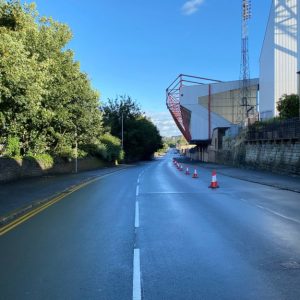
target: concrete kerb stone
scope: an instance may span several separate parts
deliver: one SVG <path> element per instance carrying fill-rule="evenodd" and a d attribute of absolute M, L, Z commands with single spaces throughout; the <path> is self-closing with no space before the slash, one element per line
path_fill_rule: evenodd
<path fill-rule="evenodd" d="M 38 200 L 33 201 L 29 204 L 22 207 L 18 208 L 3 216 L 0 216 L 0 228 L 10 223 L 16 219 L 29 212 L 47 203 L 56 198 L 65 194 L 67 194 L 77 187 L 83 184 L 93 180 L 100 177 L 110 174 L 112 174 L 133 166 L 134 165 L 124 165 L 121 167 L 116 167 L 116 169 L 108 171 L 108 172 L 97 176 L 93 176 L 86 178 L 75 184 L 69 186 L 65 189 L 61 191 L 59 191 L 46 198 Z"/>

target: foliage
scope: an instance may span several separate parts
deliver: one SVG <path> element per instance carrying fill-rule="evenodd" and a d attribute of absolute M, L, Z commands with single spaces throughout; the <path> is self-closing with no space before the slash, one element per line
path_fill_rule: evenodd
<path fill-rule="evenodd" d="M 36 155 L 29 155 L 25 157 L 25 159 L 32 160 L 36 161 L 40 163 L 46 168 L 51 168 L 53 166 L 54 162 L 54 161 L 53 157 L 48 154 L 40 154 Z"/>
<path fill-rule="evenodd" d="M 84 145 L 89 144 L 101 145 L 99 141 L 102 131 L 102 119 L 99 107 L 99 95 L 91 86 L 87 75 L 81 72 L 79 63 L 74 61 L 74 53 L 66 48 L 73 35 L 67 25 L 55 21 L 51 18 L 40 17 L 33 4 L 29 5 L 22 5 L 18 0 L 13 0 L 9 2 L 0 1 L 0 131 L 1 139 L 9 146 L 9 137 L 13 136 L 19 139 L 21 155 L 36 155 L 47 153 L 54 155 L 69 157 L 74 156 L 75 141 L 78 142 L 79 152 L 83 151 Z"/>
<path fill-rule="evenodd" d="M 18 137 L 13 136 L 9 136 L 7 140 L 7 145 L 5 149 L 4 155 L 7 156 L 12 157 L 16 157 L 20 156 L 20 142 L 18 138 Z"/>
<path fill-rule="evenodd" d="M 285 119 L 294 118 L 299 116 L 299 96 L 295 94 L 287 95 L 286 94 L 282 96 L 277 103 L 277 109 L 279 113 L 280 118 Z"/>
<path fill-rule="evenodd" d="M 129 161 L 144 159 L 151 159 L 155 151 L 156 151 L 162 147 L 162 139 L 155 125 L 150 120 L 145 117 L 138 104 L 129 97 L 127 96 L 121 96 L 113 100 L 109 99 L 102 107 L 103 115 L 103 123 L 106 128 L 111 130 L 111 134 L 121 139 L 122 137 L 122 115 L 123 117 L 123 131 L 124 143 L 125 159 Z"/>
<path fill-rule="evenodd" d="M 103 158 L 110 162 L 117 161 L 115 160 L 119 161 L 123 159 L 124 158 L 124 154 L 122 149 L 120 139 L 108 133 L 105 134 L 101 136 L 101 141 L 105 147 L 105 151 L 102 152 Z"/>
<path fill-rule="evenodd" d="M 166 137 L 163 138 L 163 141 L 168 144 L 169 147 L 174 147 L 178 146 L 179 147 L 184 145 L 188 145 L 188 143 L 185 138 L 181 135 L 180 136 Z"/>
<path fill-rule="evenodd" d="M 166 153 L 168 151 L 169 147 L 169 145 L 165 142 L 163 142 L 163 144 L 162 148 L 158 149 L 157 152 L 158 155 L 162 155 Z"/>

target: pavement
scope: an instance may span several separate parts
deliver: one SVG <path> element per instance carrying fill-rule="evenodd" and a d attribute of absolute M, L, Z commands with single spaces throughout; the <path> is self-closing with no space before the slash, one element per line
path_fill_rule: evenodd
<path fill-rule="evenodd" d="M 34 208 L 41 205 L 59 195 L 68 191 L 85 182 L 92 180 L 97 177 L 102 176 L 128 168 L 131 165 L 120 165 L 113 167 L 106 167 L 101 169 L 70 174 L 65 174 L 28 178 L 0 184 L 0 227 Z"/>
<path fill-rule="evenodd" d="M 239 168 L 226 165 L 207 163 L 196 161 L 191 161 L 191 160 L 181 156 L 175 157 L 178 161 L 184 164 L 189 166 L 189 168 L 195 167 L 196 168 L 203 168 L 211 170 L 216 170 L 217 174 L 221 174 L 226 176 L 264 185 L 278 188 L 283 190 L 287 190 L 295 192 L 300 193 L 300 177 L 295 175 L 278 174 L 263 170 L 256 170 L 243 168 Z"/>

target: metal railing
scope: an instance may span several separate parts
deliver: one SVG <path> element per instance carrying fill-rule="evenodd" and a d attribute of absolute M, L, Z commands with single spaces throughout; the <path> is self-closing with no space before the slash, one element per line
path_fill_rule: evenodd
<path fill-rule="evenodd" d="M 272 122 L 267 123 L 265 122 L 257 122 L 254 124 L 249 126 L 246 137 L 247 141 L 264 140 L 269 140 L 292 139 L 300 139 L 300 118 L 293 118 L 295 119 L 281 120 L 275 120 Z"/>

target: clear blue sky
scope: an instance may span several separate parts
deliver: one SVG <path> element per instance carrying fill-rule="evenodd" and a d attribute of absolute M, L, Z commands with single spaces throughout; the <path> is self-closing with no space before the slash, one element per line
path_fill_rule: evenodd
<path fill-rule="evenodd" d="M 224 80 L 234 80 L 239 78 L 241 41 L 241 0 L 232 0 L 228 1 L 220 0 L 113 0 L 36 0 L 37 8 L 41 15 L 52 16 L 54 19 L 69 25 L 74 35 L 69 47 L 74 50 L 76 59 L 80 61 L 82 70 L 89 74 L 93 87 L 100 91 L 102 101 L 120 94 L 126 94 L 137 100 L 141 105 L 144 111 L 150 112 L 158 118 L 167 118 L 165 103 L 165 89 L 174 78 L 180 73 L 196 75 Z M 271 0 L 252 0 L 252 19 L 250 23 L 249 37 L 250 57 L 250 70 L 252 78 L 258 76 L 258 64 L 261 47 L 264 36 Z"/>

